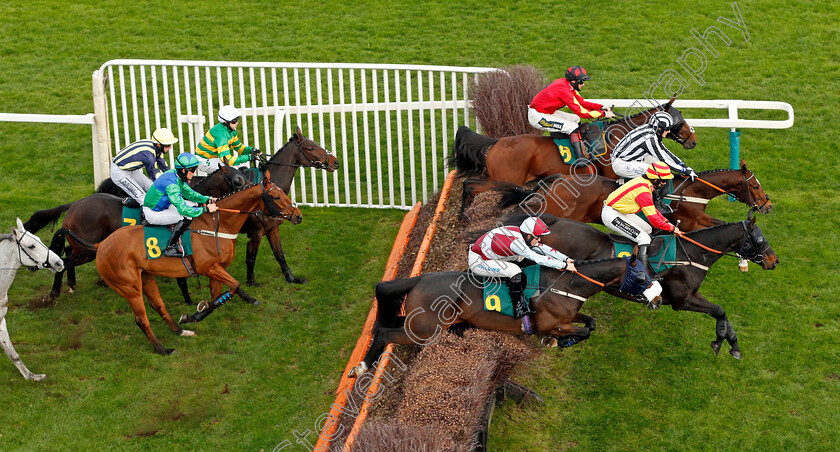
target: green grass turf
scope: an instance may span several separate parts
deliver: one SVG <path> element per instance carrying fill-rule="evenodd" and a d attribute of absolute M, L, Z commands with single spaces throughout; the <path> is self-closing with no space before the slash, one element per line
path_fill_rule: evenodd
<path fill-rule="evenodd" d="M 751 40 L 715 18 L 734 19 L 730 2 L 606 3 L 404 2 L 72 2 L 10 0 L 0 5 L 5 20 L 0 36 L 0 112 L 82 114 L 92 112 L 91 72 L 111 58 L 433 64 L 475 66 L 533 65 L 554 79 L 573 63 L 585 66 L 593 77 L 583 93 L 588 98 L 639 98 L 664 70 L 675 69 L 688 83 L 684 98 L 778 100 L 794 105 L 797 123 L 789 130 L 743 130 L 742 152 L 777 207 L 758 221 L 782 262 L 776 270 L 739 273 L 733 260 L 725 259 L 712 269 L 701 293 L 724 307 L 739 335 L 744 361 L 711 354 L 714 324 L 710 317 L 664 310 L 640 313 L 638 305 L 603 296 L 594 297 L 582 310 L 598 319 L 599 328 L 588 342 L 560 352 L 551 351 L 517 376 L 545 396 L 545 407 L 504 405 L 497 409 L 491 431 L 492 450 L 785 449 L 834 450 L 840 446 L 840 379 L 837 241 L 838 181 L 836 110 L 840 80 L 840 10 L 834 1 L 738 1 Z M 364 321 L 374 282 L 379 278 L 403 212 L 304 208 L 305 223 L 281 228 L 290 266 L 311 283 L 290 287 L 265 249 L 258 258 L 258 278 L 266 285 L 251 292 L 265 302 L 258 309 L 235 301 L 196 326 L 197 338 L 175 338 L 153 314 L 152 327 L 176 355 L 159 358 L 133 323 L 126 302 L 109 289 L 94 286 L 95 267 L 81 267 L 78 290 L 49 309 L 31 309 L 26 301 L 48 292 L 50 274 L 20 272 L 10 294 L 13 307 L 8 317 L 13 342 L 31 370 L 50 375 L 41 383 L 24 382 L 9 361 L 0 357 L 0 450 L 162 450 L 270 450 L 297 431 L 316 430 L 315 421 L 329 407 L 339 377 Z M 14 218 L 79 198 L 91 192 L 93 176 L 88 126 L 0 123 L 0 225 L 12 226 Z M 708 57 L 701 87 L 676 61 L 688 47 L 701 47 L 688 31 L 719 26 L 733 42 L 728 47 L 715 40 L 720 56 Z M 690 152 L 673 148 L 696 170 L 718 168 L 728 165 L 728 133 L 722 129 L 698 129 L 699 146 Z M 745 207 L 717 199 L 708 210 L 729 222 L 745 218 Z M 160 282 L 171 311 L 183 312 L 174 282 Z M 234 277 L 245 278 L 241 256 L 230 269 Z M 207 284 L 193 293 L 206 298 Z"/>

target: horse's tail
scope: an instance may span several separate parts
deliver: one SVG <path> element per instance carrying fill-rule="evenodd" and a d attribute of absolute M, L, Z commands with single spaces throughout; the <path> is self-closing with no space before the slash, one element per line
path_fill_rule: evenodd
<path fill-rule="evenodd" d="M 412 290 L 423 276 L 412 277 L 414 278 L 402 279 L 397 279 L 390 281 L 377 283 L 375 292 L 378 306 L 377 321 L 377 325 L 381 327 L 397 327 L 402 326 L 398 314 L 406 294 Z"/>
<path fill-rule="evenodd" d="M 70 208 L 72 204 L 72 202 L 54 208 L 37 211 L 24 223 L 24 229 L 34 234 L 44 227 L 51 224 L 55 224 L 62 214 Z"/>
<path fill-rule="evenodd" d="M 113 182 L 111 178 L 107 178 L 102 181 L 96 189 L 96 193 L 105 193 L 124 198 L 129 196 L 124 190 Z"/>
<path fill-rule="evenodd" d="M 68 236 L 74 239 L 77 243 L 90 250 L 96 252 L 99 244 L 91 244 L 86 241 L 80 237 L 75 233 L 69 229 L 63 227 L 56 231 L 51 246 L 55 243 L 57 235 L 61 234 L 62 240 Z"/>
<path fill-rule="evenodd" d="M 475 132 L 466 126 L 460 126 L 456 133 L 455 140 L 452 153 L 447 159 L 448 166 L 456 168 L 459 176 L 471 177 L 482 175 L 486 168 L 486 151 L 495 144 L 498 140 L 494 138 L 486 137 Z"/>

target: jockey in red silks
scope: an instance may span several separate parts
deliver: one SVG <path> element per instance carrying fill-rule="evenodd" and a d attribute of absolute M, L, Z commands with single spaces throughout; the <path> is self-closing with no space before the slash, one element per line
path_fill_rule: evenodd
<path fill-rule="evenodd" d="M 514 308 L 515 318 L 521 318 L 534 312 L 525 310 L 523 294 L 527 281 L 520 267 L 514 263 L 528 259 L 540 265 L 557 269 L 565 269 L 576 271 L 573 260 L 562 253 L 540 242 L 540 237 L 550 233 L 545 223 L 538 217 L 529 217 L 519 226 L 506 226 L 494 228 L 480 237 L 469 249 L 468 261 L 470 269 L 475 275 L 506 278 Z"/>
<path fill-rule="evenodd" d="M 610 108 L 597 103 L 585 101 L 579 92 L 587 80 L 591 79 L 584 68 L 580 66 L 572 66 L 566 70 L 565 78 L 555 80 L 535 96 L 529 106 L 528 117 L 530 124 L 537 129 L 556 133 L 558 132 L 564 136 L 570 136 L 573 146 L 580 156 L 580 133 L 575 133 L 578 129 L 581 118 L 590 119 L 613 118 L 614 114 Z M 564 107 L 568 107 L 574 114 L 559 110 Z"/>

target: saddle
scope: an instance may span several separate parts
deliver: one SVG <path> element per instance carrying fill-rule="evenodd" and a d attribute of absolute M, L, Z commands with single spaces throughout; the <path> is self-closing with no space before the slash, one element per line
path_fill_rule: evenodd
<path fill-rule="evenodd" d="M 139 208 L 141 207 L 140 203 L 135 200 L 136 199 L 129 197 L 127 197 L 122 199 L 122 205 L 129 208 Z"/>
<path fill-rule="evenodd" d="M 657 236 L 652 238 L 652 240 L 648 250 L 648 256 L 655 256 L 661 252 L 665 243 L 665 240 L 663 236 Z M 636 242 L 630 239 L 615 233 L 610 233 L 609 236 L 612 241 L 617 244 L 636 246 Z"/>

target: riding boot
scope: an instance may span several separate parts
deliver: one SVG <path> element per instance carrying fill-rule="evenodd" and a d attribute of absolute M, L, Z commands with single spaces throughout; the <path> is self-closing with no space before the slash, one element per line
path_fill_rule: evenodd
<path fill-rule="evenodd" d="M 527 315 L 534 314 L 535 312 L 526 307 L 524 296 L 524 291 L 527 285 L 527 279 L 524 273 L 520 273 L 515 275 L 508 280 L 508 285 L 511 298 L 513 305 L 515 318 L 521 318 Z"/>
<path fill-rule="evenodd" d="M 638 260 L 642 263 L 646 272 L 649 272 L 651 278 L 655 280 L 659 280 L 655 273 L 648 265 L 648 251 L 649 245 L 639 245 L 638 248 L 639 248 L 637 256 Z M 637 281 L 642 285 L 645 281 L 645 276 L 642 272 L 637 275 Z"/>
<path fill-rule="evenodd" d="M 166 248 L 164 250 L 163 255 L 169 257 L 183 257 L 185 252 L 178 246 L 178 242 L 182 235 L 189 227 L 192 221 L 192 218 L 184 218 L 177 223 L 168 243 Z"/>
<path fill-rule="evenodd" d="M 673 213 L 673 209 L 668 205 L 664 204 L 663 199 L 668 193 L 668 188 L 667 184 L 665 184 L 653 191 L 653 198 L 654 206 L 660 213 L 665 214 L 669 214 Z"/>

